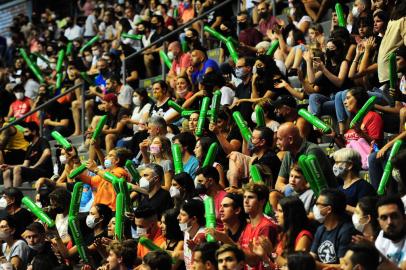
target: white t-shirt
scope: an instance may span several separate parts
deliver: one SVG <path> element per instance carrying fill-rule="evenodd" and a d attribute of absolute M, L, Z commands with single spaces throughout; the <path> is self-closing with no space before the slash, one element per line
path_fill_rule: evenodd
<path fill-rule="evenodd" d="M 25 91 L 24 94 L 25 96 L 31 98 L 29 99 L 35 100 L 38 95 L 38 92 L 40 84 L 36 81 L 32 79 L 28 79 L 24 86 Z"/>
<path fill-rule="evenodd" d="M 82 35 L 83 29 L 77 25 L 72 26 L 74 27 L 68 28 L 66 29 L 64 33 L 65 37 L 70 41 L 74 40 L 75 39 L 80 38 Z"/>
<path fill-rule="evenodd" d="M 139 106 L 135 107 L 132 114 L 131 119 L 134 120 L 140 121 L 142 116 L 149 112 L 151 108 L 151 104 L 150 103 L 146 103 L 141 109 Z M 139 126 L 137 125 L 133 125 L 134 134 L 135 133 L 139 131 Z"/>
<path fill-rule="evenodd" d="M 62 240 L 66 237 L 69 236 L 68 231 L 68 214 L 65 218 L 63 215 L 64 214 L 57 214 L 55 218 L 55 223 L 58 233 L 60 236 Z"/>
<path fill-rule="evenodd" d="M 187 243 L 187 240 L 191 239 L 188 232 L 185 232 L 184 235 L 184 262 L 187 270 L 191 269 L 193 260 L 193 252 L 189 247 Z M 202 234 L 204 234 L 205 230 L 205 228 L 204 227 L 200 227 L 197 232 L 195 236 L 194 235 L 193 240 L 195 239 L 197 235 Z"/>
<path fill-rule="evenodd" d="M 118 104 L 124 107 L 126 107 L 129 105 L 131 105 L 132 101 L 133 88 L 131 86 L 127 85 L 122 85 L 119 93 L 117 99 L 118 100 Z"/>
<path fill-rule="evenodd" d="M 94 25 L 95 25 L 97 21 L 95 16 L 92 14 L 86 18 L 84 29 L 84 36 L 87 37 L 91 37 L 96 35 L 95 28 L 94 30 Z"/>
<path fill-rule="evenodd" d="M 220 89 L 222 96 L 221 94 L 221 99 L 220 104 L 223 105 L 231 105 L 233 102 L 235 95 L 235 93 L 230 87 L 224 86 Z"/>
<path fill-rule="evenodd" d="M 404 238 L 396 243 L 395 243 L 389 239 L 385 238 L 383 235 L 383 231 L 381 230 L 375 242 L 375 245 L 378 250 L 388 259 L 392 262 L 399 266 L 401 265 L 401 263 L 406 261 L 406 236 L 402 237 Z"/>

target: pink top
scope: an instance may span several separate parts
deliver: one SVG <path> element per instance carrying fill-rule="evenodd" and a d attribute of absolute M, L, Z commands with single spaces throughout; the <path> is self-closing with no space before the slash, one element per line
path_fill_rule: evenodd
<path fill-rule="evenodd" d="M 192 65 L 191 59 L 191 55 L 188 53 L 183 53 L 180 57 L 178 61 L 178 59 L 174 59 L 172 63 L 172 66 L 169 72 L 171 74 L 179 76 L 182 68 L 187 68 Z"/>

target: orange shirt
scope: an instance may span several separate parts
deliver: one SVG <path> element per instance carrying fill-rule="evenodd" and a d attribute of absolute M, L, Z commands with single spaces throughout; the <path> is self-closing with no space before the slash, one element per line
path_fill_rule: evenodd
<path fill-rule="evenodd" d="M 166 240 L 162 233 L 160 229 L 158 229 L 154 236 L 148 236 L 149 239 L 152 240 L 153 243 L 159 247 L 161 247 Z M 150 250 L 144 246 L 139 243 L 138 242 L 137 249 L 137 257 L 142 259 Z"/>
<path fill-rule="evenodd" d="M 98 175 L 91 177 L 90 181 L 82 181 L 90 185 L 91 185 L 94 191 L 94 201 L 93 205 L 100 203 L 109 206 L 114 212 L 116 208 L 116 193 L 112 184 Z M 111 170 L 110 172 L 116 176 L 120 178 L 125 178 L 128 182 L 128 174 L 126 170 L 120 167 L 118 167 Z"/>

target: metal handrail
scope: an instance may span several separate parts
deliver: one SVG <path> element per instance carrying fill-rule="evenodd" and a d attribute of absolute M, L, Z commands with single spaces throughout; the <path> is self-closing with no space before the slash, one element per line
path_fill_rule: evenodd
<path fill-rule="evenodd" d="M 54 97 L 50 99 L 46 102 L 40 105 L 33 110 L 25 114 L 21 117 L 12 122 L 5 126 L 1 128 L 0 127 L 0 132 L 8 128 L 21 122 L 26 118 L 31 115 L 41 110 L 46 107 L 53 102 L 66 95 L 72 92 L 76 89 L 82 86 L 83 86 L 84 83 L 79 83 L 69 88 L 59 95 Z"/>
<path fill-rule="evenodd" d="M 180 32 L 194 23 L 200 20 L 208 15 L 212 12 L 224 6 L 229 3 L 230 3 L 236 0 L 226 0 L 209 10 L 205 12 L 197 17 L 178 27 L 178 28 L 163 36 L 148 46 L 138 51 L 131 54 L 124 58 L 122 62 L 123 80 L 123 84 L 125 84 L 126 75 L 125 70 L 125 64 L 126 60 L 130 59 L 142 53 L 153 46 L 165 41 L 168 38 Z"/>

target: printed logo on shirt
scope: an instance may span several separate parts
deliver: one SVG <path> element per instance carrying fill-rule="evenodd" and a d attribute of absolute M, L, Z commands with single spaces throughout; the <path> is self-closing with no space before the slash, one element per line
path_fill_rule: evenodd
<path fill-rule="evenodd" d="M 318 255 L 320 259 L 321 262 L 325 263 L 329 263 L 336 262 L 337 260 L 337 256 L 335 250 L 334 245 L 331 241 L 327 240 L 328 241 L 325 241 L 319 246 L 318 251 Z"/>
<path fill-rule="evenodd" d="M 386 256 L 388 259 L 398 265 L 403 261 L 403 258 L 405 254 L 403 254 L 405 253 L 401 251 L 403 250 L 399 250 L 394 253 L 388 253 Z"/>

